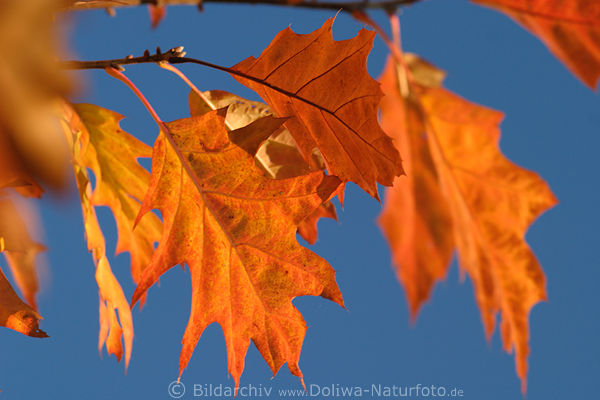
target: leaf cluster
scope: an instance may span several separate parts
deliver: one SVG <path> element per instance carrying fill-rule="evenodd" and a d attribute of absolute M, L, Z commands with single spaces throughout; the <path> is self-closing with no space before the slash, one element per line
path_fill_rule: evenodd
<path fill-rule="evenodd" d="M 428 299 L 435 284 L 446 276 L 453 253 L 457 253 L 461 270 L 472 278 L 487 338 L 493 334 L 498 313 L 505 351 L 515 351 L 516 369 L 525 389 L 529 343 L 528 313 L 535 304 L 546 299 L 545 275 L 524 237 L 531 222 L 557 202 L 547 184 L 536 174 L 512 163 L 499 151 L 501 113 L 470 102 L 443 88 L 444 72 L 418 56 L 402 52 L 396 7 L 413 1 L 337 5 L 374 30 L 361 29 L 355 37 L 342 41 L 332 40 L 333 18 L 310 34 L 297 34 L 289 28 L 279 32 L 258 58 L 250 57 L 229 68 L 187 56 L 181 47 L 122 59 L 55 62 L 58 45 L 51 14 L 83 8 L 134 6 L 149 2 L 77 1 L 37 0 L 31 4 L 10 0 L 0 7 L 0 54 L 0 80 L 6 94 L 0 102 L 0 251 L 5 254 L 23 302 L 0 270 L 0 324 L 29 336 L 44 337 L 35 299 L 38 285 L 34 258 L 45 247 L 33 240 L 16 203 L 23 197 L 41 197 L 45 188 L 62 189 L 68 180 L 65 170 L 72 169 L 80 199 L 87 244 L 95 266 L 100 300 L 99 346 L 129 364 L 134 334 L 131 306 L 144 304 L 148 291 L 168 269 L 181 264 L 190 270 L 192 285 L 191 314 L 183 339 L 179 365 L 181 376 L 205 327 L 216 321 L 224 331 L 230 372 L 238 385 L 250 340 L 254 343 L 275 375 L 285 362 L 292 373 L 303 379 L 298 364 L 307 324 L 291 300 L 298 296 L 320 296 L 344 306 L 331 264 L 297 241 L 297 233 L 312 245 L 317 239 L 317 220 L 337 217 L 334 197 L 343 204 L 346 183 L 352 182 L 379 201 L 378 184 L 386 187 L 383 209 L 378 221 L 388 241 L 398 278 L 404 287 L 413 318 Z M 507 14 L 536 35 L 587 85 L 594 88 L 600 76 L 600 7 L 592 0 L 559 1 L 473 0 Z M 159 130 L 152 148 L 120 128 L 121 114 L 96 105 L 69 103 L 73 85 L 66 69 L 102 69 L 131 88 L 154 119 Z M 165 123 L 133 82 L 123 72 L 123 65 L 153 63 L 180 76 L 190 87 L 190 117 Z M 95 209 L 107 205 L 115 216 L 118 233 L 117 251 L 131 254 L 131 274 L 137 286 L 130 302 L 112 271 L 103 234 Z M 202 91 L 174 66 L 183 62 L 221 70 L 257 93 L 264 102 L 251 101 L 220 90 Z M 366 61 L 376 35 L 390 48 L 387 66 L 377 81 L 368 74 Z M 365 13 L 368 8 L 386 8 L 392 32 L 391 38 Z M 167 5 L 199 1 L 150 2 L 150 16 L 155 27 L 164 18 Z M 328 8 L 330 3 L 286 1 L 273 4 L 297 7 Z M 139 164 L 139 157 L 153 160 L 150 173 Z"/>

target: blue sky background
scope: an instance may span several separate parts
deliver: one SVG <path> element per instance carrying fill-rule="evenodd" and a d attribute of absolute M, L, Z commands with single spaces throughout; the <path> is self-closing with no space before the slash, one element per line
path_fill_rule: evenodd
<path fill-rule="evenodd" d="M 535 38 L 503 15 L 461 0 L 432 0 L 406 8 L 401 18 L 405 50 L 416 52 L 448 72 L 446 86 L 465 98 L 505 112 L 501 148 L 512 161 L 537 172 L 548 181 L 561 203 L 534 223 L 527 236 L 547 275 L 549 301 L 536 306 L 531 313 L 531 352 L 527 399 L 593 398 L 600 369 L 600 317 L 597 292 L 600 280 L 597 156 L 599 146 L 600 100 L 597 94 L 582 84 Z M 380 210 L 380 204 L 350 184 L 339 222 L 321 221 L 319 242 L 311 248 L 334 266 L 348 311 L 320 298 L 295 299 L 309 326 L 300 363 L 307 385 L 441 385 L 463 389 L 465 399 L 521 399 L 513 357 L 503 352 L 498 334 L 487 344 L 469 280 L 461 284 L 454 264 L 446 281 L 436 287 L 432 301 L 424 307 L 415 326 L 411 326 L 404 294 L 392 271 L 388 247 L 374 221 Z M 85 244 L 79 204 L 74 189 L 68 197 L 48 196 L 41 207 L 48 264 L 38 301 L 50 339 L 36 340 L 6 329 L 0 330 L 0 395 L 8 399 L 168 399 L 167 386 L 177 377 L 180 342 L 188 318 L 190 293 L 189 272 L 173 267 L 151 291 L 145 309 L 134 309 L 135 340 L 128 374 L 113 358 L 97 355 L 98 301 L 93 262 Z M 145 48 L 184 46 L 190 56 L 229 66 L 251 55 L 258 56 L 279 31 L 290 25 L 298 33 L 309 33 L 335 13 L 256 6 L 223 6 L 207 4 L 203 14 L 190 7 L 172 7 L 159 29 L 151 31 L 146 8 L 119 10 L 113 19 L 101 11 L 80 12 L 73 20 L 71 48 L 78 59 L 119 58 L 131 53 L 139 56 Z M 98 71 L 81 73 L 87 87 L 75 101 L 92 102 L 127 115 L 122 127 L 151 145 L 158 130 L 141 104 L 123 84 Z M 173 75 L 153 65 L 130 66 L 125 73 L 140 87 L 165 121 L 187 116 L 187 86 Z M 213 325 L 206 330 L 182 379 L 189 391 L 183 398 L 192 399 L 192 384 L 234 385 L 227 373 L 225 345 L 220 327 Z M 300 382 L 283 367 L 275 379 L 257 350 L 251 345 L 240 384 L 287 389 L 300 389 Z M 257 97 L 226 74 L 191 64 L 181 68 L 202 89 L 223 89 L 251 98 Z M 130 298 L 134 288 L 129 273 L 129 255 L 112 258 L 112 268 Z M 333 26 L 336 40 L 354 36 L 362 25 L 341 13 Z M 387 51 L 377 38 L 368 63 L 372 76 L 379 76 Z M 107 209 L 98 210 L 106 236 L 109 254 L 117 243 L 114 222 Z M 385 26 L 384 13 L 373 13 L 377 20 Z"/>

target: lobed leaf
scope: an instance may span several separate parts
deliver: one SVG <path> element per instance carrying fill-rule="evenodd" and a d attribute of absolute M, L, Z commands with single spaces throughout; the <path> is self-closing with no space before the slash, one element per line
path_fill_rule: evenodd
<path fill-rule="evenodd" d="M 120 128 L 119 122 L 123 117 L 117 113 L 91 104 L 78 104 L 73 106 L 86 128 L 90 139 L 81 155 L 83 164 L 93 172 L 96 179 L 96 183 L 90 202 L 95 206 L 108 206 L 114 215 L 117 226 L 118 238 L 116 253 L 129 252 L 131 256 L 131 271 L 134 281 L 138 283 L 143 270 L 148 264 L 154 250 L 154 243 L 160 239 L 163 224 L 155 214 L 150 215 L 133 229 L 135 220 L 139 211 L 141 202 L 147 190 L 150 174 L 138 163 L 137 158 L 151 157 L 151 148 Z"/>
<path fill-rule="evenodd" d="M 403 150 L 408 156 L 410 177 L 398 180 L 389 193 L 380 221 L 394 253 L 394 260 L 402 281 L 406 286 L 413 316 L 428 296 L 434 283 L 445 275 L 452 247 L 457 247 L 460 268 L 467 272 L 473 281 L 476 299 L 480 309 L 487 338 L 494 332 L 497 313 L 501 315 L 501 332 L 505 350 L 511 352 L 514 348 L 517 372 L 525 390 L 529 344 L 528 312 L 538 302 L 546 299 L 544 273 L 524 238 L 526 230 L 536 217 L 555 204 L 556 200 L 546 183 L 536 174 L 514 164 L 504 157 L 498 147 L 501 113 L 468 102 L 442 88 L 413 84 L 411 96 L 403 99 L 398 90 L 398 70 L 393 62 L 389 62 L 382 76 L 383 89 L 387 95 L 382 106 L 383 125 L 402 138 L 397 142 L 406 146 Z M 400 114 L 405 116 L 405 122 L 395 123 Z"/>
<path fill-rule="evenodd" d="M 92 105 L 83 105 L 75 106 L 81 113 L 81 117 L 67 103 L 63 107 L 63 125 L 66 137 L 70 141 L 73 156 L 72 161 L 82 206 L 84 224 L 88 248 L 92 254 L 96 269 L 95 277 L 98 284 L 100 301 L 99 313 L 100 317 L 99 350 L 105 345 L 109 354 L 114 354 L 120 362 L 123 354 L 122 339 L 124 343 L 125 362 L 126 368 L 130 360 L 134 333 L 130 307 L 119 283 L 112 272 L 106 255 L 105 240 L 96 216 L 95 205 L 105 204 L 109 206 L 115 215 L 120 236 L 117 251 L 130 251 L 132 255 L 132 266 L 137 262 L 142 263 L 154 246 L 147 234 L 155 231 L 140 229 L 140 233 L 132 233 L 133 225 L 132 217 L 140 206 L 131 193 L 143 193 L 148 173 L 138 165 L 136 159 L 148 152 L 146 146 L 118 128 L 119 115 L 111 111 Z M 93 194 L 87 168 L 91 168 L 96 177 L 96 188 Z M 146 227 L 152 227 L 156 223 L 151 216 L 146 223 Z M 120 157 L 118 161 L 114 160 L 114 156 Z"/>
<path fill-rule="evenodd" d="M 233 75 L 236 80 L 257 92 L 272 109 L 277 116 L 288 118 L 285 124 L 304 159 L 314 167 L 312 155 L 315 148 L 320 151 L 330 174 L 338 176 L 342 181 L 353 181 L 373 197 L 378 198 L 377 183 L 389 186 L 393 184 L 393 177 L 403 174 L 400 157 L 391 140 L 381 129 L 377 121 L 377 107 L 382 95 L 379 85 L 367 72 L 366 61 L 375 33 L 362 29 L 355 38 L 336 42 L 332 37 L 333 19 L 329 19 L 318 30 L 306 35 L 297 34 L 288 28 L 280 32 L 258 58 L 250 57 L 231 68 L 238 73 Z"/>
<path fill-rule="evenodd" d="M 317 172 L 289 179 L 270 179 L 257 169 L 248 148 L 257 148 L 264 138 L 279 127 L 281 121 L 267 133 L 252 129 L 253 124 L 228 134 L 225 124 L 225 110 L 217 110 L 198 116 L 167 123 L 154 144 L 150 186 L 141 208 L 138 221 L 153 208 L 161 210 L 164 222 L 163 237 L 133 296 L 132 305 L 169 269 L 178 264 L 185 264 L 190 268 L 192 289 L 191 315 L 184 334 L 180 363 L 180 374 L 188 363 L 197 342 L 208 325 L 216 321 L 222 327 L 227 348 L 229 370 L 237 385 L 244 367 L 244 358 L 251 339 L 274 373 L 286 362 L 293 375 L 302 376 L 298 363 L 306 325 L 301 315 L 291 302 L 294 297 L 306 295 L 322 296 L 343 305 L 342 297 L 334 278 L 334 271 L 326 261 L 297 243 L 295 235 L 297 225 L 334 194 L 340 185 L 339 179 Z M 244 148 L 234 144 L 244 138 Z"/>

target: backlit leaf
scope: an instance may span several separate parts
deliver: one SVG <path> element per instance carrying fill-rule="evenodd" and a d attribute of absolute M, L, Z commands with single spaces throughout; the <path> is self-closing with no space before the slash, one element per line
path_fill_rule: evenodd
<path fill-rule="evenodd" d="M 413 314 L 428 297 L 432 285 L 445 274 L 450 256 L 451 246 L 455 243 L 461 269 L 467 272 L 473 282 L 487 337 L 494 332 L 497 314 L 501 316 L 501 334 L 505 350 L 511 352 L 514 348 L 517 373 L 525 387 L 529 349 L 529 311 L 538 302 L 546 299 L 544 274 L 537 260 L 524 239 L 525 232 L 536 217 L 555 204 L 556 200 L 545 182 L 536 174 L 511 163 L 499 150 L 501 113 L 466 101 L 444 89 L 413 84 L 410 97 L 403 99 L 398 90 L 398 68 L 390 61 L 381 79 L 386 96 L 382 108 L 382 120 L 391 133 L 403 137 L 397 142 L 405 147 L 410 162 L 408 179 L 398 179 L 391 190 L 380 221 L 391 245 L 400 276 L 407 289 Z M 404 122 L 395 120 L 404 114 Z"/>
<path fill-rule="evenodd" d="M 398 277 L 404 286 L 413 321 L 422 305 L 428 299 L 435 282 L 445 277 L 455 245 L 451 230 L 451 218 L 446 200 L 439 185 L 438 176 L 434 162 L 430 154 L 424 123 L 416 107 L 410 107 L 406 100 L 400 95 L 393 64 L 389 63 L 381 79 L 382 87 L 386 94 L 381 103 L 381 126 L 392 137 L 402 155 L 406 176 L 396 178 L 393 187 L 386 190 L 383 211 L 378 221 L 391 247 L 393 260 Z"/>
<path fill-rule="evenodd" d="M 335 42 L 332 37 L 333 19 L 329 19 L 318 30 L 306 35 L 295 34 L 290 28 L 281 31 L 258 58 L 250 57 L 231 68 L 240 74 L 232 74 L 236 80 L 256 91 L 278 116 L 288 118 L 285 124 L 304 158 L 311 166 L 313 150 L 317 147 L 324 159 L 329 173 L 337 176 L 343 181 L 353 181 L 374 197 L 378 198 L 376 183 L 391 186 L 395 176 L 402 174 L 401 160 L 391 140 L 381 129 L 377 121 L 377 107 L 382 95 L 378 83 L 368 75 L 366 61 L 375 33 L 362 29 L 355 38 Z"/>
<path fill-rule="evenodd" d="M 154 244 L 161 237 L 162 223 L 156 215 L 150 215 L 133 229 L 134 223 L 147 188 L 150 174 L 138 163 L 136 159 L 151 156 L 151 148 L 122 130 L 119 125 L 122 116 L 112 111 L 90 104 L 78 104 L 73 106 L 89 134 L 89 141 L 82 155 L 83 164 L 94 172 L 96 183 L 90 202 L 95 206 L 108 206 L 114 215 L 117 226 L 118 238 L 116 253 L 129 252 L 131 256 L 131 270 L 134 281 L 137 283 L 143 270 L 147 265 L 154 250 Z"/>
<path fill-rule="evenodd" d="M 144 200 L 139 218 L 154 208 L 161 210 L 164 222 L 162 239 L 133 296 L 134 304 L 163 273 L 178 264 L 185 264 L 190 268 L 192 289 L 191 315 L 184 335 L 180 363 L 180 373 L 185 368 L 202 333 L 209 324 L 217 321 L 222 327 L 226 343 L 229 369 L 237 385 L 244 367 L 245 354 L 252 340 L 274 373 L 285 363 L 293 374 L 302 377 L 298 362 L 306 328 L 304 320 L 291 301 L 294 297 L 306 295 L 322 296 L 343 305 L 342 298 L 334 278 L 334 271 L 325 260 L 298 244 L 295 235 L 297 225 L 335 193 L 341 183 L 336 177 L 325 176 L 321 171 L 289 179 L 270 179 L 258 170 L 246 148 L 257 148 L 264 133 L 245 132 L 244 138 L 255 138 L 256 143 L 244 143 L 245 149 L 231 142 L 238 132 L 227 133 L 223 109 L 198 116 L 167 123 L 168 132 L 161 132 L 154 146 L 150 188 Z"/>
<path fill-rule="evenodd" d="M 568 66 L 570 70 L 589 87 L 594 88 L 597 84 L 600 74 L 600 2 L 595 0 L 471 0 L 477 3 L 482 4 L 503 12 L 509 16 L 543 41 L 553 54 Z"/>
<path fill-rule="evenodd" d="M 123 352 L 121 341 L 121 336 L 123 337 L 125 352 L 125 362 L 126 368 L 130 360 L 134 333 L 130 308 L 120 285 L 112 272 L 106 254 L 105 240 L 98 221 L 92 200 L 91 185 L 86 163 L 87 152 L 92 150 L 94 145 L 91 139 L 93 130 L 89 131 L 75 111 L 69 105 L 63 104 L 63 126 L 66 138 L 71 143 L 73 167 L 82 207 L 83 217 L 88 249 L 92 254 L 96 269 L 95 277 L 99 288 L 100 306 L 100 329 L 98 346 L 100 351 L 106 342 L 108 354 L 114 354 L 120 362 Z M 100 120 L 103 112 L 111 113 L 99 107 L 96 107 Z M 118 131 L 122 136 L 127 136 L 126 132 Z M 119 318 L 114 316 L 117 309 Z M 103 178 L 97 178 L 97 182 Z"/>

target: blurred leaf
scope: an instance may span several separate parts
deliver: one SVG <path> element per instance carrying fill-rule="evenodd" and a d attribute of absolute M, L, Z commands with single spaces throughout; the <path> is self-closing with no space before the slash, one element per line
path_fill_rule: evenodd
<path fill-rule="evenodd" d="M 444 276 L 449 265 L 452 248 L 456 246 L 460 266 L 472 280 L 488 340 L 494 331 L 497 313 L 501 315 L 501 332 L 505 350 L 511 352 L 514 348 L 517 373 L 525 391 L 529 342 L 528 312 L 537 303 L 546 299 L 544 273 L 524 238 L 526 230 L 536 217 L 555 204 L 556 200 L 545 181 L 536 174 L 512 163 L 499 150 L 501 113 L 466 101 L 442 88 L 429 88 L 413 83 L 410 96 L 403 98 L 398 90 L 400 78 L 396 64 L 390 59 L 381 79 L 386 96 L 382 102 L 382 125 L 396 140 L 408 162 L 409 177 L 397 180 L 386 196 L 385 208 L 379 220 L 391 247 L 400 279 L 407 288 L 408 298 L 413 316 L 429 296 L 433 284 Z"/>
<path fill-rule="evenodd" d="M 39 179 L 43 182 L 55 187 L 61 187 L 65 185 L 68 159 L 67 150 L 58 120 L 54 113 L 54 102 L 57 97 L 67 94 L 71 86 L 58 68 L 55 62 L 59 48 L 54 30 L 52 17 L 61 2 L 57 0 L 3 0 L 0 5 L 0 85 L 3 91 L 0 101 L 0 165 L 3 169 L 0 173 L 0 187 L 14 184 L 15 179 L 19 185 L 30 185 L 30 195 L 37 196 L 42 193 L 36 186 L 34 179 Z"/>
<path fill-rule="evenodd" d="M 33 308 L 37 308 L 35 298 L 39 287 L 37 273 L 35 265 L 35 259 L 38 253 L 45 250 L 44 246 L 32 240 L 25 224 L 19 212 L 10 199 L 0 197 L 0 235 L 3 239 L 4 244 L 3 249 L 15 281 L 27 303 Z"/>
<path fill-rule="evenodd" d="M 573 73 L 587 85 L 592 88 L 596 87 L 600 76 L 600 1 L 596 0 L 471 0 L 473 1 L 505 13 L 541 40 L 555 56 L 561 60 Z"/>

